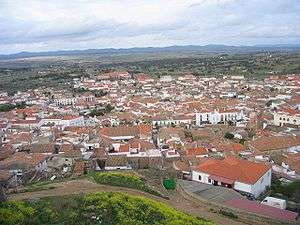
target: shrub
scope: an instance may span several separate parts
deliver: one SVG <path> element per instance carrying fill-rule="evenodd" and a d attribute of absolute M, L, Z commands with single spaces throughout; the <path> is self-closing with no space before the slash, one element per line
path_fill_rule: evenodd
<path fill-rule="evenodd" d="M 244 145 L 246 140 L 244 139 L 240 139 L 239 142 L 240 144 Z"/>
<path fill-rule="evenodd" d="M 176 183 L 174 179 L 164 179 L 163 184 L 164 187 L 168 190 L 174 190 L 176 187 Z"/>
<path fill-rule="evenodd" d="M 25 203 L 20 201 L 13 201 L 9 202 L 4 202 L 0 203 L 0 224 L 3 225 L 23 225 L 24 223 L 27 219 L 29 216 L 29 218 L 35 215 L 36 212 L 35 209 L 29 206 Z"/>
<path fill-rule="evenodd" d="M 276 195 L 280 194 L 289 199 L 298 203 L 300 202 L 300 197 L 299 199 L 300 193 L 300 180 L 297 180 L 289 184 L 283 185 L 285 184 L 281 184 L 281 182 L 277 179 L 276 179 L 272 181 L 271 190 L 271 195 L 274 196 L 278 196 Z"/>
<path fill-rule="evenodd" d="M 219 210 L 219 213 L 223 215 L 232 219 L 236 219 L 239 217 L 237 215 L 231 212 L 230 212 L 223 210 Z"/>
<path fill-rule="evenodd" d="M 0 112 L 4 112 L 13 110 L 15 107 L 15 105 L 9 104 L 0 104 Z"/>
<path fill-rule="evenodd" d="M 233 139 L 234 137 L 234 135 L 228 132 L 226 133 L 225 133 L 224 137 L 227 139 Z"/>
<path fill-rule="evenodd" d="M 96 182 L 102 184 L 106 184 L 116 186 L 121 186 L 125 187 L 134 188 L 140 189 L 145 185 L 143 180 L 138 176 L 134 174 L 118 172 L 108 172 L 106 173 L 95 173 L 92 175 L 93 177 Z"/>

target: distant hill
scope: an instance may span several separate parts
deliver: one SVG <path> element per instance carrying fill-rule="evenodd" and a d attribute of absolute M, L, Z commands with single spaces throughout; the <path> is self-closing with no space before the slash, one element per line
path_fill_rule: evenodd
<path fill-rule="evenodd" d="M 206 53 L 213 52 L 211 53 L 241 52 L 263 52 L 267 51 L 274 52 L 291 52 L 300 51 L 300 44 L 298 45 L 278 44 L 280 45 L 265 45 L 243 46 L 214 45 L 206 45 L 202 46 L 196 45 L 178 46 L 160 47 L 129 48 L 115 49 L 116 48 L 98 49 L 74 50 L 65 50 L 42 52 L 22 52 L 14 54 L 4 55 L 0 55 L 0 60 L 8 59 L 27 58 L 33 57 L 52 56 L 65 56 L 80 55 L 103 54 L 117 54 L 140 53 L 153 53 L 158 52 L 165 53 L 169 52 L 202 53 Z"/>

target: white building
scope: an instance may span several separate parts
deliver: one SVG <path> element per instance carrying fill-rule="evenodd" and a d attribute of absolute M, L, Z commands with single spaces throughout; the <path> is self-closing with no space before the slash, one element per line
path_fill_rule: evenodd
<path fill-rule="evenodd" d="M 233 122 L 241 121 L 244 119 L 244 115 L 242 109 L 241 111 L 235 110 L 229 110 L 221 111 L 215 110 L 213 111 L 205 111 L 196 113 L 196 125 L 199 126 L 200 126 L 204 124 L 212 124 L 225 123 L 230 121 Z"/>
<path fill-rule="evenodd" d="M 83 126 L 84 124 L 84 118 L 83 116 L 69 115 L 66 115 L 62 116 L 53 116 L 46 118 L 41 119 L 41 120 L 38 125 L 40 127 L 44 125 L 56 125 L 65 127 L 68 126 Z"/>
<path fill-rule="evenodd" d="M 172 76 L 168 75 L 164 76 L 163 75 L 160 79 L 160 82 L 171 82 L 173 80 Z"/>
<path fill-rule="evenodd" d="M 60 98 L 54 99 L 54 102 L 56 106 L 60 106 L 73 105 L 76 103 L 77 99 L 75 97 L 72 97 L 68 98 Z"/>
<path fill-rule="evenodd" d="M 287 111 L 287 110 L 276 112 L 274 114 L 274 125 L 279 126 L 285 126 L 283 125 L 290 126 L 288 125 L 296 126 L 300 126 L 300 110 L 294 110 L 292 109 Z"/>
<path fill-rule="evenodd" d="M 155 126 L 168 126 L 172 125 L 187 124 L 191 124 L 193 120 L 192 117 L 188 116 L 176 116 L 172 117 L 153 117 L 152 120 L 152 125 Z"/>
<path fill-rule="evenodd" d="M 222 186 L 235 189 L 235 190 L 253 195 L 254 197 L 258 197 L 267 187 L 271 185 L 271 173 L 272 169 L 271 166 L 264 163 L 257 163 L 239 159 L 233 157 L 229 157 L 222 160 L 211 159 L 207 160 L 192 170 L 192 180 L 197 181 L 204 183 L 218 186 Z"/>

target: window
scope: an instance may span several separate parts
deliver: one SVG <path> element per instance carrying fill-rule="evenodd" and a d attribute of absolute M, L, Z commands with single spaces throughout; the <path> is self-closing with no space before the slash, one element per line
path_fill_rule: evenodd
<path fill-rule="evenodd" d="M 202 178 L 200 174 L 198 178 L 200 180 L 202 180 Z"/>
<path fill-rule="evenodd" d="M 283 120 L 282 119 L 280 116 L 279 120 Z"/>
<path fill-rule="evenodd" d="M 208 179 L 208 182 L 211 183 L 211 179 Z"/>

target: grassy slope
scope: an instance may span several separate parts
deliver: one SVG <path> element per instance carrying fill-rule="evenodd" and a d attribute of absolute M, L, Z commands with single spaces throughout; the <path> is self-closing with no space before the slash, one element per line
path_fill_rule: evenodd
<path fill-rule="evenodd" d="M 9 202 L 0 204 L 0 224 L 7 225 L 13 224 L 18 225 L 20 224 L 25 225 L 29 224 L 33 225 L 38 224 L 48 225 L 59 224 L 69 224 L 67 225 L 78 224 L 87 225 L 91 224 L 114 225 L 141 225 L 145 224 L 168 225 L 175 225 L 186 224 L 195 225 L 208 225 L 213 223 L 204 219 L 193 217 L 169 207 L 167 205 L 142 197 L 137 197 L 120 193 L 108 193 L 98 192 L 100 193 L 90 194 L 83 196 L 50 197 L 30 202 Z"/>
<path fill-rule="evenodd" d="M 134 173 L 130 172 L 108 172 L 102 173 L 104 172 L 98 172 L 100 173 L 95 172 L 90 174 L 91 178 L 96 182 L 100 184 L 103 184 L 115 186 L 126 187 L 141 190 L 157 196 L 163 197 L 161 193 L 148 186 L 142 178 Z"/>

